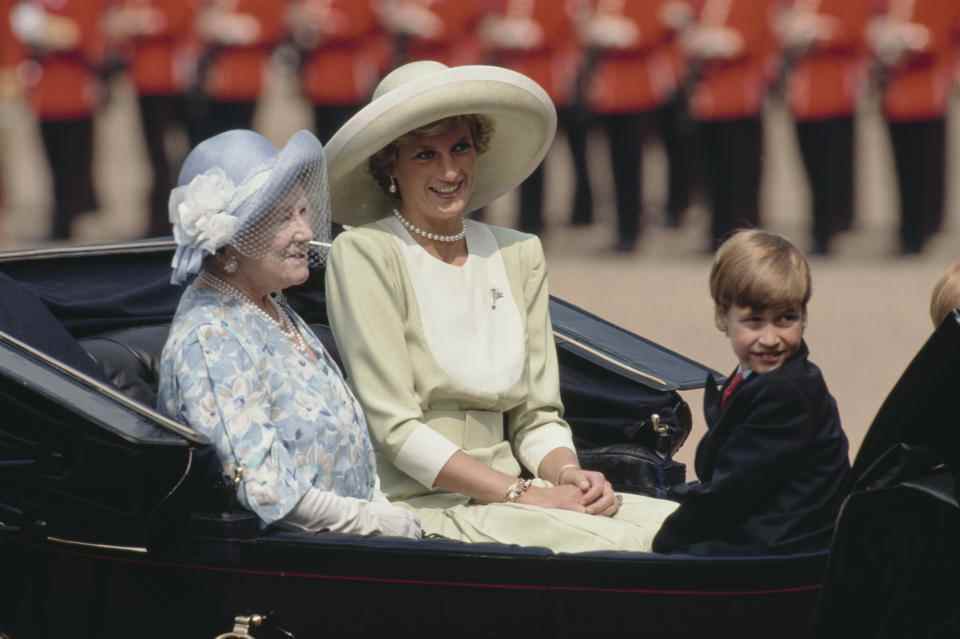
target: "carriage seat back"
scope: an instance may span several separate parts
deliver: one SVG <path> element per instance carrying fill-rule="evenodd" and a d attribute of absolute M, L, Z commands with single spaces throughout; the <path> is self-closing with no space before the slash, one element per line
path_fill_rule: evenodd
<path fill-rule="evenodd" d="M 169 325 L 164 324 L 129 328 L 112 331 L 81 339 L 81 344 L 102 369 L 109 382 L 116 388 L 129 397 L 153 408 L 156 406 L 159 378 L 160 357 L 169 332 Z"/>
<path fill-rule="evenodd" d="M 99 365 L 112 385 L 129 397 L 153 408 L 157 405 L 160 361 L 163 348 L 169 333 L 169 324 L 127 328 L 111 331 L 81 339 L 80 343 Z M 324 324 L 312 324 L 311 328 L 340 367 L 343 368 L 331 330 Z"/>

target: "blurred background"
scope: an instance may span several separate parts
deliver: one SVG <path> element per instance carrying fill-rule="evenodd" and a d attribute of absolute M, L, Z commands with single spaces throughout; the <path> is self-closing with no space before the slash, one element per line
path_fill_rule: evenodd
<path fill-rule="evenodd" d="M 538 80 L 558 106 L 560 130 L 544 166 L 520 187 L 479 214 L 487 221 L 540 234 L 548 255 L 552 293 L 725 373 L 736 364 L 728 342 L 715 328 L 707 284 L 711 252 L 732 229 L 757 225 L 784 234 L 810 255 L 814 284 L 806 341 L 836 399 L 854 451 L 883 399 L 932 328 L 928 310 L 932 284 L 960 253 L 960 124 L 957 89 L 960 78 L 960 2 L 945 0 L 241 0 L 0 0 L 0 248 L 15 248 L 124 240 L 170 234 L 166 206 L 182 158 L 194 143 L 225 129 L 251 126 L 281 145 L 296 129 L 311 128 L 324 143 L 365 102 L 381 77 L 401 62 L 432 58 L 448 64 L 500 64 Z M 695 432 L 679 456 L 690 464 L 703 423 L 700 392 L 685 393 L 695 415 Z"/>

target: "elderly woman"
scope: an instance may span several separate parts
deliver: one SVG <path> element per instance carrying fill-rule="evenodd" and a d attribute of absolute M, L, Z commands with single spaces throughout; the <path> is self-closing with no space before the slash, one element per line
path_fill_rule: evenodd
<path fill-rule="evenodd" d="M 367 416 L 386 495 L 416 512 L 426 532 L 469 542 L 502 542 L 544 546 L 568 552 L 604 549 L 648 550 L 660 523 L 676 507 L 673 503 L 630 495 L 616 496 L 602 474 L 580 468 L 568 425 L 562 419 L 556 354 L 548 311 L 548 294 L 543 252 L 537 237 L 464 219 L 466 215 L 516 187 L 542 161 L 556 130 L 555 108 L 541 88 L 523 75 L 501 68 L 477 66 L 449 68 L 437 62 L 422 61 L 402 66 L 382 80 L 372 102 L 343 126 L 328 144 L 335 220 L 354 227 L 334 241 L 326 276 L 327 309 L 350 379 Z M 535 478 L 520 480 L 522 466 Z"/>
<path fill-rule="evenodd" d="M 207 435 L 215 446 L 225 471 L 235 482 L 240 503 L 258 515 L 264 525 L 277 523 L 300 530 L 420 537 L 419 524 L 411 513 L 389 504 L 381 493 L 363 412 L 323 345 L 283 298 L 282 290 L 304 282 L 321 257 L 309 245 L 319 235 L 329 238 L 329 206 L 324 157 L 320 142 L 306 130 L 295 134 L 279 153 L 267 139 L 252 131 L 234 129 L 203 141 L 187 156 L 169 203 L 177 248 L 173 262 L 173 284 L 189 283 L 181 298 L 161 360 L 159 410 Z"/>

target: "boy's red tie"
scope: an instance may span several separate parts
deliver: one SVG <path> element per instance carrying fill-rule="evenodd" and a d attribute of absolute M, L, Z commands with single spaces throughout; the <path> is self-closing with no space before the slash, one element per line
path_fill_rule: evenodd
<path fill-rule="evenodd" d="M 721 408 L 725 408 L 725 407 L 733 393 L 743 380 L 743 376 L 739 368 L 727 386 L 723 391 L 720 404 Z"/>

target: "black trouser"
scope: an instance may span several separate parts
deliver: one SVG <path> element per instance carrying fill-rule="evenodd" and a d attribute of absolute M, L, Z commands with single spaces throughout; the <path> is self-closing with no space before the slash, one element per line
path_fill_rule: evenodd
<path fill-rule="evenodd" d="M 665 216 L 667 225 L 676 227 L 682 224 L 685 211 L 689 208 L 693 192 L 697 185 L 697 175 L 694 151 L 696 147 L 693 122 L 690 118 L 683 94 L 676 92 L 655 113 L 657 132 L 662 144 L 666 158 L 668 171 L 667 198 Z"/>
<path fill-rule="evenodd" d="M 565 132 L 570 149 L 574 171 L 574 197 L 569 217 L 571 224 L 583 225 L 590 224 L 593 219 L 593 202 L 586 156 L 587 138 L 589 122 L 571 108 L 563 108 L 558 111 L 559 127 Z M 544 206 L 544 166 L 542 162 L 522 185 L 520 191 L 520 208 L 517 225 L 520 230 L 537 234 L 541 233 L 544 228 L 543 210 Z"/>
<path fill-rule="evenodd" d="M 763 161 L 763 128 L 761 116 L 748 118 L 724 120 L 703 120 L 698 123 L 698 134 L 702 151 L 704 180 L 712 214 L 710 232 L 711 248 L 714 249 L 737 228 L 760 226 L 759 195 Z"/>
<path fill-rule="evenodd" d="M 835 232 L 849 229 L 852 225 L 853 215 L 854 174 L 853 169 L 854 122 L 852 116 L 838 117 L 797 122 L 796 128 L 799 145 L 810 188 L 812 207 L 812 225 L 811 232 L 814 250 L 819 253 L 828 251 L 831 238 Z"/>
<path fill-rule="evenodd" d="M 895 122 L 888 122 L 899 188 L 900 218 L 899 236 L 902 252 L 913 253 L 921 251 L 927 239 L 941 228 L 944 214 L 946 149 L 945 145 L 946 129 L 946 120 L 942 117 L 928 120 Z"/>
<path fill-rule="evenodd" d="M 359 110 L 360 105 L 314 105 L 313 109 L 314 113 L 314 130 L 316 135 L 323 145 L 326 146 L 330 139 L 349 118 Z"/>
<path fill-rule="evenodd" d="M 599 115 L 599 119 L 606 132 L 610 153 L 610 161 L 613 174 L 617 215 L 617 244 L 622 248 L 629 248 L 635 243 L 640 234 L 643 199 L 642 187 L 643 181 L 642 157 L 645 140 L 653 125 L 654 111 Z"/>
<path fill-rule="evenodd" d="M 192 139 L 186 111 L 186 98 L 182 95 L 140 95 L 138 99 L 141 119 L 147 153 L 153 177 L 149 198 L 149 214 L 145 233 L 146 237 L 171 235 L 168 207 L 170 192 L 176 181 L 176 173 L 183 159 L 169 157 L 166 138 L 169 131 L 174 128 L 182 127 L 191 146 L 201 141 Z"/>
<path fill-rule="evenodd" d="M 223 132 L 235 129 L 251 129 L 257 104 L 256 100 L 246 101 L 222 101 L 210 99 L 203 104 L 203 112 L 198 126 L 201 140 L 206 139 Z"/>
<path fill-rule="evenodd" d="M 50 239 L 56 240 L 69 239 L 72 223 L 79 213 L 98 208 L 92 174 L 94 132 L 92 116 L 67 120 L 44 120 L 40 122 L 40 133 L 50 168 L 53 190 L 53 212 Z"/>

